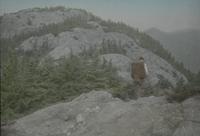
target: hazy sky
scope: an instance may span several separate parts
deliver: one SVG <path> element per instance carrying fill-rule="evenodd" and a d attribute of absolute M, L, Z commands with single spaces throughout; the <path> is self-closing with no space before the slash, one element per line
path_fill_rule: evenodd
<path fill-rule="evenodd" d="M 1 15 L 5 13 L 18 11 L 19 10 L 34 7 L 57 6 L 59 5 L 67 7 L 80 8 L 85 9 L 100 17 L 104 19 L 110 19 L 116 21 L 122 21 L 132 26 L 137 27 L 142 30 L 149 29 L 147 28 L 155 27 L 165 31 L 171 31 L 190 28 L 196 29 L 200 29 L 200 0 L 0 0 L 0 13 Z"/>

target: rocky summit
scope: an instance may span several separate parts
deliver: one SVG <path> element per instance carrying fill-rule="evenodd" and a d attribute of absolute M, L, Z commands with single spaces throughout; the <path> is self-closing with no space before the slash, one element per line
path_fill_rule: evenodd
<path fill-rule="evenodd" d="M 68 57 L 72 53 L 75 55 L 77 55 L 92 48 L 96 48 L 93 51 L 100 49 L 107 44 L 111 44 L 118 48 L 120 47 L 121 52 L 112 51 L 108 51 L 101 54 L 100 58 L 104 57 L 108 61 L 112 62 L 114 66 L 118 65 L 118 74 L 120 78 L 128 82 L 132 82 L 130 75 L 130 71 L 131 63 L 135 62 L 139 57 L 143 56 L 148 66 L 149 70 L 149 79 L 147 80 L 147 84 L 154 86 L 159 83 L 160 80 L 167 80 L 174 88 L 177 82 L 181 79 L 187 84 L 187 80 L 185 76 L 171 66 L 167 61 L 163 59 L 159 56 L 144 48 L 138 45 L 141 41 L 136 38 L 132 38 L 123 33 L 115 32 L 109 32 L 105 31 L 106 26 L 102 25 L 101 20 L 95 18 L 92 14 L 80 9 L 65 9 L 61 7 L 57 7 L 59 8 L 41 9 L 38 8 L 23 10 L 15 13 L 7 14 L 1 17 L 0 25 L 1 29 L 1 38 L 9 38 L 16 37 L 21 35 L 25 35 L 32 32 L 38 33 L 40 32 L 45 34 L 39 34 L 39 36 L 27 36 L 27 39 L 22 40 L 20 45 L 16 48 L 20 51 L 27 52 L 29 53 L 33 51 L 40 52 L 42 49 L 43 58 L 52 57 L 55 61 L 63 57 Z M 51 26 L 51 29 L 55 25 L 60 26 L 58 25 L 66 21 L 70 21 L 62 26 L 72 25 L 74 27 L 66 31 L 65 29 L 61 29 L 57 34 L 53 34 L 47 31 L 48 26 Z M 125 57 L 127 62 L 125 66 L 121 65 L 121 61 L 125 59 Z M 69 23 L 72 19 L 80 19 L 77 25 L 77 21 Z M 119 69 L 120 65 L 126 68 Z M 55 31 L 60 27 L 56 27 Z M 82 22 L 84 22 L 82 26 L 81 25 Z M 76 24 L 75 26 L 71 24 Z"/>
<path fill-rule="evenodd" d="M 115 46 L 122 48 L 125 52 L 118 52 L 114 54 L 109 52 L 100 56 L 99 57 L 112 62 L 114 67 L 117 67 L 118 71 L 120 77 L 126 81 L 132 82 L 132 78 L 130 77 L 131 69 L 131 63 L 135 62 L 141 56 L 143 56 L 147 65 L 149 69 L 148 84 L 153 86 L 157 84 L 162 77 L 170 82 L 174 87 L 181 78 L 186 82 L 188 81 L 185 76 L 176 70 L 168 63 L 165 60 L 151 52 L 141 47 L 131 38 L 124 34 L 115 32 L 105 32 L 100 29 L 90 29 L 76 28 L 72 31 L 68 31 L 60 33 L 57 37 L 52 34 L 48 34 L 43 36 L 37 37 L 31 37 L 23 42 L 18 49 L 26 52 L 30 52 L 34 50 L 41 50 L 46 47 L 48 51 L 45 57 L 50 57 L 56 60 L 64 56 L 69 57 L 71 53 L 77 55 L 84 51 L 90 50 L 91 48 L 95 48 L 93 51 L 103 48 L 104 45 L 103 42 L 115 41 Z M 121 63 L 126 63 L 125 65 Z"/>
<path fill-rule="evenodd" d="M 19 119 L 14 123 L 4 127 L 2 130 L 3 135 L 8 136 L 123 136 L 191 136 L 198 136 L 200 132 L 200 117 L 198 113 L 200 112 L 200 97 L 194 97 L 184 101 L 184 102 L 179 104 L 175 103 L 168 103 L 164 97 L 155 97 L 153 96 L 140 98 L 136 100 L 125 102 L 117 98 L 113 98 L 107 91 L 92 91 L 89 93 L 83 94 L 70 102 L 62 103 L 57 104 L 38 111 L 32 114 Z"/>
<path fill-rule="evenodd" d="M 2 45 L 2 55 L 3 61 L 1 69 L 2 89 L 2 115 L 3 119 L 1 127 L 1 135 L 6 136 L 199 136 L 200 132 L 200 97 L 198 92 L 189 92 L 194 89 L 182 90 L 182 86 L 188 83 L 186 76 L 182 73 L 185 69 L 178 63 L 174 59 L 159 43 L 144 33 L 125 24 L 121 23 L 114 23 L 111 21 L 105 21 L 83 10 L 77 9 L 68 9 L 61 7 L 53 8 L 38 8 L 22 10 L 15 13 L 6 14 L 0 17 L 0 38 Z M 149 73 L 145 79 L 142 86 L 135 84 L 134 80 L 131 76 L 132 67 L 132 63 L 136 62 L 142 56 L 148 68 Z M 176 86 L 179 90 L 175 91 Z M 171 96 L 171 100 L 167 98 Z"/>
<path fill-rule="evenodd" d="M 50 24 L 57 24 L 62 22 L 67 19 L 69 19 L 73 17 L 80 17 L 89 18 L 88 14 L 85 12 L 81 10 L 71 9 L 66 10 L 62 8 L 54 9 L 55 8 L 49 9 L 45 9 L 36 8 L 32 9 L 28 9 L 22 10 L 16 13 L 6 14 L 1 18 L 1 37 L 4 38 L 11 38 L 17 35 L 21 35 L 19 34 L 30 32 L 43 26 Z"/>

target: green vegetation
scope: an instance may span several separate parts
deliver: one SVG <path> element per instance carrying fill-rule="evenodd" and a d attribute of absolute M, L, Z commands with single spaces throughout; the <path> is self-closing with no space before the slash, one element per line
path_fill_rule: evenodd
<path fill-rule="evenodd" d="M 151 51 L 162 58 L 167 61 L 179 71 L 185 75 L 189 80 L 190 81 L 194 76 L 189 70 L 185 69 L 182 63 L 177 62 L 171 54 L 170 52 L 163 48 L 163 47 L 159 42 L 155 40 L 151 37 L 148 35 L 144 33 L 139 31 L 139 30 L 125 24 L 120 22 L 113 22 L 109 20 L 110 21 L 103 21 L 103 20 L 100 22 L 102 26 L 106 26 L 104 27 L 104 31 L 109 32 L 116 32 L 123 33 L 134 39 L 138 45 Z"/>
<path fill-rule="evenodd" d="M 100 54 L 111 53 L 125 53 L 125 50 L 121 50 L 122 46 L 117 46 L 115 41 L 104 40 L 101 44 L 102 44 L 102 48 L 91 47 L 88 51 L 84 50 L 79 56 L 74 56 L 72 52 L 70 58 L 63 58 L 56 62 L 50 59 L 43 61 L 42 64 L 40 63 L 41 59 L 41 54 L 45 54 L 45 51 L 37 52 L 31 52 L 28 54 L 24 54 L 23 52 L 19 52 L 15 49 L 20 43 L 17 38 L 11 39 L 1 39 L 1 66 L 1 117 L 2 121 L 9 121 L 25 115 L 39 109 L 51 104 L 61 101 L 68 101 L 82 93 L 87 92 L 92 90 L 107 89 L 111 90 L 111 93 L 123 93 L 123 87 L 127 86 L 122 84 L 117 78 L 116 70 L 112 66 L 110 62 L 106 62 L 100 63 L 97 58 Z"/>
<path fill-rule="evenodd" d="M 83 50 L 83 52 L 77 56 L 74 56 L 72 52 L 70 58 L 63 58 L 56 62 L 50 59 L 50 58 L 40 63 L 41 60 L 40 55 L 46 52 L 40 52 L 41 54 L 31 52 L 27 54 L 22 53 L 15 50 L 16 44 L 15 39 L 9 40 L 1 40 L 2 55 L 1 70 L 1 115 L 2 121 L 9 121 L 25 115 L 39 109 L 51 104 L 61 101 L 67 101 L 83 93 L 93 90 L 107 89 L 110 90 L 113 95 L 117 97 L 123 96 L 125 94 L 124 98 L 130 98 L 134 97 L 134 93 L 133 88 L 131 90 L 129 85 L 120 82 L 116 76 L 116 70 L 112 66 L 110 62 L 103 61 L 103 63 L 98 60 L 98 56 L 102 54 L 111 53 L 125 53 L 125 50 L 122 50 L 122 45 L 116 45 L 115 41 L 104 40 L 101 44 L 102 44 L 101 48 L 94 47 L 87 50 Z M 123 90 L 128 90 L 127 92 Z"/>
<path fill-rule="evenodd" d="M 1 51 L 1 117 L 2 121 L 8 121 L 19 117 L 43 107 L 61 101 L 68 101 L 82 93 L 90 91 L 94 89 L 96 90 L 103 89 L 110 89 L 112 94 L 117 97 L 124 99 L 131 98 L 136 98 L 135 87 L 133 84 L 129 84 L 121 83 L 116 77 L 116 71 L 109 62 L 104 62 L 102 65 L 97 58 L 98 54 L 115 53 L 125 54 L 126 53 L 122 46 L 114 41 L 108 41 L 104 40 L 102 43 L 102 48 L 97 49 L 96 47 L 88 49 L 87 52 L 84 48 L 80 56 L 74 56 L 72 53 L 70 58 L 63 58 L 56 62 L 50 59 L 46 60 L 40 64 L 40 54 L 44 53 L 43 51 L 38 54 L 25 54 L 21 52 L 16 52 L 15 48 L 19 46 L 22 41 L 32 36 L 39 36 L 50 33 L 54 34 L 55 36 L 64 31 L 71 31 L 74 27 L 93 28 L 92 26 L 87 24 L 88 19 L 81 17 L 73 17 L 68 19 L 61 23 L 57 24 L 44 25 L 44 26 L 35 31 L 22 34 L 11 39 L 0 39 Z M 124 33 L 134 39 L 137 43 L 139 45 L 150 50 L 163 58 L 189 77 L 191 77 L 190 72 L 184 69 L 182 64 L 177 63 L 171 55 L 170 53 L 163 49 L 163 47 L 156 41 L 144 33 L 138 31 L 138 30 L 126 25 L 122 23 L 117 23 L 109 21 L 104 21 L 97 17 L 90 14 L 90 21 L 97 21 L 103 26 L 106 32 L 112 31 Z M 68 10 L 62 7 L 57 7 L 55 8 L 46 8 L 42 9 L 38 8 L 33 10 L 43 11 L 66 10 Z M 199 84 L 200 73 L 195 77 L 193 76 L 192 80 L 195 84 Z M 159 84 L 164 88 L 170 84 L 164 81 Z M 177 99 L 177 97 L 175 98 L 171 96 L 172 99 Z M 181 92 L 177 90 L 177 94 Z M 89 15 L 86 11 L 85 13 Z M 179 86 L 184 86 L 180 84 Z"/>
<path fill-rule="evenodd" d="M 17 56 L 13 51 L 7 60 L 2 62 L 1 89 L 1 113 L 2 121 L 10 120 L 35 110 L 43 107 L 49 104 L 55 103 L 63 100 L 67 101 L 82 93 L 87 92 L 92 90 L 107 89 L 114 90 L 120 86 L 120 84 L 116 77 L 115 69 L 113 69 L 111 65 L 107 64 L 101 64 L 97 58 L 89 58 L 89 56 L 79 57 L 73 55 L 69 58 L 64 58 L 56 62 L 55 62 L 50 59 L 45 61 L 42 65 L 38 65 L 39 60 L 35 57 L 21 56 Z"/>
<path fill-rule="evenodd" d="M 88 24 L 87 23 L 87 19 L 81 16 L 76 16 L 65 20 L 64 22 L 56 24 L 43 25 L 43 26 L 39 28 L 34 31 L 21 33 L 21 34 L 16 36 L 11 39 L 18 42 L 16 43 L 19 43 L 28 38 L 32 36 L 40 36 L 50 33 L 54 34 L 56 36 L 60 33 L 66 31 L 70 31 L 74 28 L 78 27 L 85 28 L 92 28 L 92 26 Z M 31 25 L 32 23 L 30 19 L 29 19 L 27 23 L 29 24 L 27 25 Z"/>
<path fill-rule="evenodd" d="M 90 25 L 86 22 L 91 21 L 95 21 L 99 23 L 99 24 L 103 26 L 105 32 L 116 32 L 123 33 L 134 39 L 138 45 L 151 51 L 167 61 L 179 71 L 185 75 L 189 80 L 190 81 L 194 78 L 194 74 L 193 74 L 188 70 L 184 68 L 183 64 L 176 61 L 169 51 L 165 50 L 161 44 L 148 35 L 144 33 L 139 31 L 139 30 L 120 22 L 105 21 L 91 14 L 84 10 L 80 9 L 76 9 L 85 14 L 87 16 L 78 16 L 67 19 L 63 22 L 56 24 L 43 25 L 42 27 L 37 30 L 31 32 L 25 33 L 20 34 L 22 35 L 16 36 L 15 36 L 13 41 L 16 41 L 16 46 L 24 40 L 32 36 L 39 36 L 50 33 L 54 34 L 55 36 L 62 32 L 66 31 L 70 31 L 74 28 L 79 27 L 84 28 L 88 28 L 90 29 L 94 27 Z M 60 6 L 56 6 L 58 7 L 35 8 L 31 9 L 41 12 L 46 11 L 55 11 L 59 10 L 64 11 L 74 10 L 71 8 L 67 8 Z"/>
<path fill-rule="evenodd" d="M 180 79 L 179 82 L 177 82 L 176 88 L 173 89 L 173 92 L 168 94 L 167 97 L 168 101 L 171 102 L 181 102 L 189 98 L 190 97 L 200 95 L 200 71 L 198 74 L 193 77 L 193 78 L 188 84 L 184 84 L 184 83 L 183 79 Z"/>
<path fill-rule="evenodd" d="M 47 12 L 50 11 L 54 12 L 55 11 L 60 11 L 65 12 L 75 9 L 73 8 L 67 8 L 63 6 L 57 6 L 53 7 L 49 7 L 39 8 L 41 7 L 32 8 L 31 11 Z M 84 13 L 86 13 L 88 12 L 82 9 L 76 9 L 74 10 L 78 10 Z"/>
<path fill-rule="evenodd" d="M 169 102 L 181 102 L 193 96 L 195 96 L 200 95 L 200 87 L 198 86 L 194 86 L 191 84 L 183 85 L 183 84 L 179 82 L 179 84 L 174 90 L 172 93 L 168 94 L 167 98 Z"/>
<path fill-rule="evenodd" d="M 92 46 L 88 49 L 86 50 L 84 47 L 81 54 L 80 52 L 80 55 L 85 56 L 96 57 L 100 55 L 107 54 L 126 54 L 126 50 L 122 47 L 122 45 L 118 43 L 117 45 L 115 40 L 103 40 L 101 44 L 97 46 Z"/>
<path fill-rule="evenodd" d="M 166 89 L 173 88 L 172 84 L 166 79 L 161 75 L 158 75 L 159 81 L 156 86 L 161 89 Z"/>

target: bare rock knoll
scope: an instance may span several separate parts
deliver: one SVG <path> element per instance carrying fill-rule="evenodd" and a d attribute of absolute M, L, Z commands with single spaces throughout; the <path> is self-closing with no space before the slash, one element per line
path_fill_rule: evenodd
<path fill-rule="evenodd" d="M 49 57 L 54 58 L 52 59 L 57 60 L 63 57 L 68 57 L 72 53 L 76 55 L 82 53 L 91 49 L 91 48 L 95 48 L 94 52 L 99 49 L 102 49 L 105 44 L 109 44 L 109 49 L 111 49 L 99 54 L 99 58 L 104 59 L 113 63 L 113 65 L 117 67 L 119 77 L 128 82 L 133 82 L 130 76 L 130 65 L 141 56 L 143 56 L 148 66 L 149 70 L 148 82 L 151 86 L 155 86 L 159 83 L 165 82 L 175 87 L 177 82 L 182 78 L 186 84 L 187 80 L 185 76 L 175 69 L 165 60 L 148 50 L 143 48 L 137 44 L 141 40 L 132 38 L 123 33 L 115 32 L 110 32 L 104 31 L 106 26 L 103 25 L 99 19 L 90 19 L 96 17 L 91 14 L 83 10 L 75 9 L 66 9 L 61 7 L 55 8 L 57 7 L 48 9 L 42 9 L 38 8 L 22 10 L 16 13 L 6 14 L 2 16 L 0 21 L 1 33 L 0 31 L 1 38 L 12 38 L 16 36 L 25 35 L 30 32 L 36 32 L 44 27 L 43 32 L 37 36 L 32 35 L 28 36 L 20 42 L 21 44 L 17 46 L 19 50 L 28 53 L 35 51 L 37 52 L 41 52 L 43 59 Z M 49 31 L 45 31 L 48 25 L 57 25 L 57 27 L 67 20 L 73 20 L 73 18 L 82 18 L 78 21 L 78 25 L 82 21 L 84 21 L 84 25 L 88 25 L 86 27 L 79 25 L 73 26 L 73 29 L 62 30 L 57 33 L 50 33 Z M 129 61 L 124 65 L 120 65 L 125 58 Z M 118 51 L 113 51 L 113 49 L 118 48 Z M 105 43 L 107 41 L 110 43 Z"/>
<path fill-rule="evenodd" d="M 66 9 L 63 7 L 58 8 L 42 9 L 38 8 L 21 10 L 21 11 L 14 13 L 2 15 L 0 23 L 1 30 L 0 34 L 1 34 L 0 38 L 11 38 L 17 35 L 24 34 L 28 33 L 26 32 L 31 32 L 36 30 L 46 25 L 52 24 L 56 24 L 64 22 L 66 19 L 70 19 L 76 17 L 82 17 L 86 19 L 89 19 L 89 14 L 88 14 L 82 10 L 72 9 Z"/>
<path fill-rule="evenodd" d="M 130 71 L 131 63 L 137 60 L 140 56 L 143 56 L 148 66 L 150 75 L 148 77 L 149 84 L 153 86 L 157 84 L 161 80 L 167 80 L 173 85 L 171 86 L 176 86 L 176 83 L 182 78 L 186 83 L 187 81 L 186 77 L 175 69 L 168 63 L 163 59 L 150 51 L 143 48 L 137 45 L 135 41 L 131 38 L 124 34 L 115 32 L 105 32 L 101 30 L 91 29 L 76 28 L 72 31 L 66 31 L 59 34 L 57 37 L 52 34 L 48 34 L 43 36 L 35 37 L 31 37 L 23 42 L 18 49 L 26 52 L 39 51 L 45 48 L 48 51 L 44 57 L 50 57 L 57 60 L 63 57 L 63 56 L 68 57 L 72 52 L 75 56 L 85 51 L 87 51 L 93 48 L 93 52 L 104 47 L 105 47 L 106 42 L 111 42 L 115 43 L 110 48 L 119 48 L 125 52 L 115 52 L 107 50 L 105 54 L 103 53 L 99 55 L 100 59 L 104 59 L 107 61 L 111 61 L 113 65 L 117 67 L 118 69 L 119 76 L 126 81 L 132 82 L 132 78 L 130 76 Z M 126 65 L 122 65 L 121 63 L 125 63 L 123 62 L 127 60 Z M 128 58 L 125 60 L 123 59 Z"/>
<path fill-rule="evenodd" d="M 57 104 L 38 111 L 32 114 L 17 120 L 14 124 L 9 126 L 3 130 L 5 136 L 123 136 L 168 136 L 181 136 L 188 135 L 198 136 L 200 132 L 200 122 L 199 124 L 200 117 L 198 113 L 200 112 L 200 98 L 198 97 L 191 98 L 185 101 L 181 104 L 175 103 L 171 104 L 166 101 L 164 97 L 144 97 L 137 100 L 132 100 L 128 102 L 125 102 L 117 98 L 113 98 L 108 92 L 102 91 L 94 91 L 82 95 L 70 102 Z"/>

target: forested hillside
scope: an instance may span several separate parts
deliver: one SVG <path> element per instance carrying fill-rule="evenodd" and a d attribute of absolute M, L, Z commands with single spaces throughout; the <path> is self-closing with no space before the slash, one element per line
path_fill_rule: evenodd
<path fill-rule="evenodd" d="M 159 30 L 155 28 L 153 28 L 146 31 L 147 35 L 148 33 L 153 38 L 157 40 L 162 44 L 164 48 L 170 51 L 177 61 L 182 62 L 184 66 L 185 67 L 191 71 L 192 72 L 197 74 L 200 69 L 200 64 L 199 60 L 200 56 L 199 57 L 200 46 L 199 41 L 200 43 L 200 31 L 198 30 L 193 30 L 191 29 L 179 31 L 169 32 L 164 32 Z"/>

